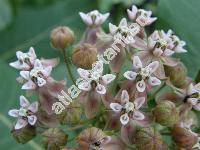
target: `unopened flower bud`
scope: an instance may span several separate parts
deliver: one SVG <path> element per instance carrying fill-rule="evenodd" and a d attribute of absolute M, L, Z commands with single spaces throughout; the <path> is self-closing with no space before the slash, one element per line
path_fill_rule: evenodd
<path fill-rule="evenodd" d="M 66 145 L 68 136 L 61 130 L 57 128 L 51 128 L 47 130 L 42 134 L 43 136 L 43 143 L 46 149 L 47 148 L 51 150 L 60 150 L 60 146 L 61 147 Z"/>
<path fill-rule="evenodd" d="M 155 118 L 156 122 L 157 122 L 162 125 L 164 126 L 168 126 L 170 127 L 174 125 L 179 119 L 179 112 L 174 103 L 170 101 L 164 100 L 159 103 L 158 104 L 153 111 L 153 114 Z"/>
<path fill-rule="evenodd" d="M 166 144 L 162 141 L 162 137 L 158 131 L 154 128 L 150 127 L 147 127 L 139 129 L 136 133 L 136 139 L 135 143 L 137 148 L 140 150 L 167 150 L 167 148 Z"/>
<path fill-rule="evenodd" d="M 92 64 L 96 61 L 97 61 L 97 48 L 92 45 L 87 43 L 84 43 L 80 45 L 75 48 L 72 56 L 72 60 L 75 65 L 80 68 L 86 69 L 90 69 L 92 68 Z"/>
<path fill-rule="evenodd" d="M 192 147 L 196 144 L 198 140 L 198 136 L 189 130 L 185 128 L 179 127 L 181 126 L 176 125 L 176 127 L 175 125 L 172 131 L 172 134 L 173 138 L 177 145 L 178 146 L 181 148 L 187 149 L 189 149 L 187 150 L 192 149 Z"/>
<path fill-rule="evenodd" d="M 73 43 L 75 39 L 74 34 L 74 32 L 69 28 L 65 26 L 61 27 L 58 27 L 53 30 L 52 30 L 50 38 L 51 38 L 51 42 L 53 46 L 54 47 L 58 49 L 64 49 L 68 47 L 69 45 Z"/>
<path fill-rule="evenodd" d="M 165 70 L 166 76 L 168 76 L 173 85 L 179 88 L 184 87 L 187 82 L 186 83 L 187 79 L 186 81 L 187 75 L 187 69 L 182 62 L 179 62 L 176 66 L 172 67 L 168 66 L 165 66 Z"/>
<path fill-rule="evenodd" d="M 36 131 L 35 127 L 28 125 L 27 126 L 18 130 L 13 129 L 11 132 L 16 141 L 23 144 L 26 143 L 31 140 L 36 136 Z"/>

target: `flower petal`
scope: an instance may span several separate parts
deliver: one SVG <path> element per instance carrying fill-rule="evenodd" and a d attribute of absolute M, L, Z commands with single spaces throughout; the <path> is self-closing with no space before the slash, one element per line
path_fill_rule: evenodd
<path fill-rule="evenodd" d="M 43 77 L 47 77 L 46 78 L 50 76 L 52 70 L 52 66 L 49 66 L 45 67 L 45 68 L 42 72 L 42 74 L 45 76 Z"/>
<path fill-rule="evenodd" d="M 90 91 L 91 89 L 91 87 L 90 82 L 84 81 L 78 84 L 78 88 L 84 91 Z"/>
<path fill-rule="evenodd" d="M 116 77 L 115 75 L 111 74 L 107 74 L 103 76 L 102 75 L 102 79 L 103 81 L 106 85 L 112 82 Z"/>
<path fill-rule="evenodd" d="M 21 69 L 21 65 L 19 61 L 17 61 L 9 63 L 10 66 L 17 69 Z"/>
<path fill-rule="evenodd" d="M 124 114 L 120 116 L 120 122 L 124 125 L 125 125 L 129 122 L 129 118 L 127 113 Z"/>
<path fill-rule="evenodd" d="M 29 52 L 28 53 L 33 60 L 37 58 L 36 53 L 35 55 L 35 51 L 33 47 L 30 47 Z"/>
<path fill-rule="evenodd" d="M 18 120 L 14 128 L 15 128 L 15 130 L 21 129 L 21 128 L 25 127 L 28 123 L 26 120 L 22 119 L 18 119 Z"/>
<path fill-rule="evenodd" d="M 120 104 L 116 103 L 111 103 L 110 106 L 111 109 L 116 112 L 120 112 L 122 108 L 122 106 Z"/>
<path fill-rule="evenodd" d="M 80 12 L 79 14 L 83 21 L 86 25 L 92 25 L 93 23 L 91 17 L 84 13 Z"/>
<path fill-rule="evenodd" d="M 37 68 L 43 68 L 41 61 L 38 59 L 36 59 L 34 65 L 35 68 L 39 67 Z"/>
<path fill-rule="evenodd" d="M 139 57 L 138 56 L 134 56 L 133 59 L 133 67 L 136 69 L 142 68 L 142 63 Z"/>
<path fill-rule="evenodd" d="M 132 7 L 132 10 L 127 9 L 127 13 L 130 20 L 135 20 L 136 19 L 136 15 L 138 10 L 136 6 L 134 4 Z"/>
<path fill-rule="evenodd" d="M 116 26 L 111 23 L 109 23 L 109 30 L 112 35 L 113 35 L 117 32 L 118 28 L 117 26 Z"/>
<path fill-rule="evenodd" d="M 20 71 L 20 74 L 24 79 L 29 80 L 30 78 L 29 73 L 31 72 L 27 71 Z"/>
<path fill-rule="evenodd" d="M 119 24 L 119 27 L 125 27 L 123 26 L 127 27 L 127 22 L 126 18 L 122 18 Z"/>
<path fill-rule="evenodd" d="M 30 104 L 28 100 L 22 95 L 20 97 L 20 106 L 24 108 L 26 108 L 30 106 Z"/>
<path fill-rule="evenodd" d="M 31 80 L 29 80 L 29 81 L 25 83 L 22 87 L 22 89 L 27 90 L 31 90 L 36 88 L 36 87 L 35 83 Z"/>
<path fill-rule="evenodd" d="M 80 68 L 78 68 L 77 71 L 81 78 L 82 77 L 84 79 L 88 79 L 90 74 L 91 73 L 87 70 Z"/>
<path fill-rule="evenodd" d="M 134 102 L 135 108 L 137 110 L 143 105 L 145 101 L 145 97 L 138 97 L 140 98 L 136 98 Z"/>
<path fill-rule="evenodd" d="M 8 115 L 14 117 L 18 117 L 19 115 L 19 110 L 15 109 L 11 109 L 13 110 L 9 110 Z"/>
<path fill-rule="evenodd" d="M 38 104 L 39 106 L 38 102 L 35 102 L 29 105 L 31 106 L 28 107 L 28 111 L 29 110 L 34 113 L 38 111 Z"/>
<path fill-rule="evenodd" d="M 27 116 L 28 120 L 28 122 L 30 125 L 34 125 L 36 123 L 37 119 L 38 118 L 34 115 L 30 115 L 32 116 Z"/>
<path fill-rule="evenodd" d="M 163 56 L 170 56 L 174 54 L 174 51 L 170 50 L 171 49 L 167 49 L 163 52 Z"/>
<path fill-rule="evenodd" d="M 146 117 L 140 112 L 135 110 L 133 114 L 133 119 L 138 120 L 142 120 Z"/>
<path fill-rule="evenodd" d="M 144 80 L 140 80 L 142 81 L 138 81 L 136 84 L 136 87 L 139 92 L 144 92 L 146 88 L 146 84 L 145 84 Z"/>
<path fill-rule="evenodd" d="M 137 73 L 132 71 L 127 71 L 124 73 L 124 77 L 127 78 L 127 79 L 132 81 L 135 80 L 135 79 L 137 75 Z"/>
<path fill-rule="evenodd" d="M 152 73 L 156 71 L 159 66 L 159 62 L 157 61 L 155 61 L 151 63 L 147 66 L 150 68 L 150 72 Z"/>
<path fill-rule="evenodd" d="M 158 78 L 154 77 L 149 77 L 148 83 L 153 86 L 160 85 L 161 83 L 161 82 Z"/>
<path fill-rule="evenodd" d="M 107 94 L 106 93 L 106 89 L 103 85 L 99 84 L 96 86 L 96 91 L 101 95 Z"/>
<path fill-rule="evenodd" d="M 129 102 L 129 95 L 127 91 L 125 90 L 123 90 L 121 96 L 121 103 L 123 104 Z"/>

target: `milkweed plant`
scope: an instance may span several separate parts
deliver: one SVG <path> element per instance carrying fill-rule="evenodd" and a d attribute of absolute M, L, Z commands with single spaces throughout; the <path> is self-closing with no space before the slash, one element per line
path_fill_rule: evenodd
<path fill-rule="evenodd" d="M 200 142 L 199 134 L 196 129 L 198 126 L 197 116 L 197 111 L 200 111 L 200 83 L 196 82 L 187 76 L 187 69 L 179 59 L 173 57 L 174 54 L 179 55 L 188 51 L 184 48 L 186 43 L 179 38 L 172 30 L 156 30 L 149 34 L 145 29 L 158 19 L 152 16 L 152 12 L 140 9 L 133 5 L 132 8 L 127 10 L 128 20 L 123 17 L 117 26 L 109 22 L 109 32 L 107 33 L 103 30 L 102 25 L 110 15 L 109 13 L 102 14 L 97 10 L 86 13 L 80 12 L 79 14 L 82 20 L 87 26 L 79 42 L 72 46 L 75 40 L 74 32 L 68 27 L 64 26 L 55 28 L 51 33 L 50 37 L 52 46 L 60 51 L 63 57 L 62 59 L 66 66 L 67 76 L 67 80 L 74 84 L 65 83 L 65 80 L 60 81 L 56 81 L 51 75 L 52 70 L 56 68 L 60 59 L 56 58 L 50 59 L 42 58 L 38 58 L 33 47 L 26 52 L 16 51 L 17 60 L 9 65 L 18 70 L 20 74 L 16 81 L 21 85 L 21 89 L 27 92 L 27 96 L 19 95 L 19 106 L 8 111 L 8 115 L 17 118 L 10 133 L 16 141 L 23 144 L 38 136 L 42 138 L 41 144 L 45 149 L 52 150 L 127 150 L 131 149 L 146 150 L 165 150 L 169 149 L 192 150 L 200 150 Z M 30 95 L 35 93 L 39 96 L 31 101 Z M 67 52 L 73 47 L 72 55 Z M 77 74 L 71 69 L 75 67 Z M 166 137 L 172 141 L 167 143 Z M 71 133 L 76 133 L 74 138 Z"/>

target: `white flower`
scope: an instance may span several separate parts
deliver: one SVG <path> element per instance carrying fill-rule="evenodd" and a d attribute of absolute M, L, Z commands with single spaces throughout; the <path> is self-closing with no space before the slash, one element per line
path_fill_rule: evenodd
<path fill-rule="evenodd" d="M 157 78 L 152 76 L 152 75 L 157 69 L 159 65 L 159 62 L 157 61 L 155 61 L 151 63 L 145 67 L 143 67 L 142 63 L 139 57 L 138 56 L 134 56 L 133 59 L 133 65 L 134 69 L 138 72 L 130 71 L 128 71 L 124 73 L 124 77 L 128 79 L 128 80 L 135 81 L 136 79 L 136 87 L 139 92 L 144 92 L 146 88 L 146 84 L 150 84 L 152 86 L 160 85 L 161 83 L 161 81 Z"/>
<path fill-rule="evenodd" d="M 186 52 L 188 51 L 183 48 L 185 46 L 185 42 L 180 40 L 176 35 L 175 36 L 171 30 L 169 30 L 166 34 L 162 29 L 161 31 L 155 30 L 152 35 L 148 38 L 149 48 L 153 49 L 153 54 L 156 56 L 170 56 L 174 54 L 175 53 L 181 53 Z"/>
<path fill-rule="evenodd" d="M 126 18 L 123 18 L 120 22 L 118 26 L 118 27 L 110 23 L 109 24 L 109 28 L 111 35 L 113 35 L 114 40 L 118 39 L 121 40 L 124 38 L 125 42 L 128 44 L 134 43 L 135 41 L 134 39 L 135 35 L 139 33 L 140 31 L 140 27 L 136 24 L 134 24 L 128 25 Z"/>
<path fill-rule="evenodd" d="M 35 60 L 34 66 L 32 70 L 28 71 L 20 71 L 20 75 L 26 80 L 28 81 L 22 86 L 22 89 L 31 90 L 31 89 L 35 89 L 37 87 L 41 87 L 45 85 L 46 83 L 47 78 L 49 77 L 52 70 L 52 66 L 50 66 L 44 67 L 40 61 L 40 60 L 36 59 L 38 60 Z"/>
<path fill-rule="evenodd" d="M 191 103 L 194 109 L 198 111 L 200 111 L 200 83 L 199 83 L 195 85 L 194 85 L 191 83 L 188 88 L 187 91 L 186 96 L 187 94 L 186 98 L 187 96 L 187 102 Z"/>
<path fill-rule="evenodd" d="M 17 50 L 16 55 L 18 59 L 18 60 L 9 64 L 10 66 L 15 68 L 19 70 L 28 70 L 33 66 L 34 62 L 36 59 L 36 55 L 34 50 L 32 46 L 27 53 L 22 53 L 24 52 L 18 51 Z"/>
<path fill-rule="evenodd" d="M 146 26 L 151 24 L 158 19 L 155 17 L 151 17 L 152 13 L 152 11 L 147 11 L 143 9 L 138 9 L 134 4 L 132 7 L 132 10 L 127 9 L 127 11 L 129 18 L 130 19 L 137 22 L 140 26 Z"/>
<path fill-rule="evenodd" d="M 121 104 L 117 103 L 112 103 L 110 104 L 110 108 L 114 111 L 121 114 L 120 118 L 120 122 L 124 125 L 126 125 L 129 121 L 130 119 L 137 120 L 142 120 L 146 117 L 139 111 L 138 111 L 140 107 L 144 104 L 145 100 L 145 97 L 136 98 L 134 101 L 135 102 L 129 102 L 129 96 L 127 91 L 125 90 L 123 90 L 121 96 Z"/>
<path fill-rule="evenodd" d="M 37 121 L 37 117 L 34 115 L 38 110 L 38 102 L 35 102 L 31 104 L 30 103 L 24 96 L 20 96 L 20 104 L 21 108 L 19 109 L 15 109 L 9 110 L 8 114 L 13 117 L 19 118 L 18 119 L 18 120 L 14 128 L 16 129 L 14 130 L 16 130 L 20 129 L 24 127 L 28 124 L 33 125 L 31 126 L 35 125 L 36 121 Z"/>
<path fill-rule="evenodd" d="M 80 77 L 84 79 L 85 80 L 78 84 L 78 88 L 84 91 L 89 91 L 93 88 L 95 88 L 96 92 L 97 92 L 102 95 L 106 93 L 106 87 L 103 85 L 108 85 L 110 83 L 114 80 L 116 76 L 112 74 L 101 75 L 103 74 L 103 62 L 99 61 L 98 61 L 92 66 L 94 67 L 90 70 L 85 70 L 81 68 L 77 68 L 79 69 L 77 70 L 80 76 Z"/>
<path fill-rule="evenodd" d="M 86 14 L 81 12 L 79 14 L 86 25 L 87 24 L 89 26 L 94 26 L 92 25 L 99 26 L 104 23 L 107 18 L 109 17 L 109 13 L 103 14 L 101 14 L 98 10 L 94 10 Z"/>

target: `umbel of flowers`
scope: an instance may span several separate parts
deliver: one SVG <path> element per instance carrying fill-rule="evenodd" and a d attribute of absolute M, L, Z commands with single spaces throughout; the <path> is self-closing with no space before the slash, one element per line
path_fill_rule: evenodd
<path fill-rule="evenodd" d="M 173 31 L 156 30 L 151 34 L 147 34 L 145 27 L 150 25 L 158 19 L 152 16 L 152 12 L 147 10 L 139 9 L 133 5 L 132 8 L 127 10 L 129 20 L 122 18 L 118 26 L 111 23 L 109 25 L 109 33 L 106 33 L 101 26 L 109 16 L 109 13 L 102 14 L 97 10 L 86 13 L 80 12 L 80 17 L 87 26 L 82 38 L 75 46 L 71 56 L 66 53 L 75 40 L 74 33 L 69 27 L 59 27 L 53 30 L 51 34 L 51 40 L 52 46 L 60 51 L 63 56 L 63 60 L 66 66 L 67 76 L 67 81 L 57 81 L 51 77 L 51 73 L 56 67 L 59 62 L 59 58 L 49 59 L 38 58 L 33 47 L 31 47 L 28 52 L 16 51 L 17 60 L 9 65 L 18 70 L 19 74 L 17 81 L 21 85 L 21 89 L 28 93 L 26 97 L 20 95 L 20 108 L 9 110 L 8 114 L 13 117 L 17 118 L 11 133 L 16 140 L 20 143 L 25 143 L 31 140 L 37 135 L 41 135 L 44 149 L 87 150 L 116 150 L 135 149 L 144 150 L 148 149 L 155 150 L 163 150 L 172 148 L 183 149 L 200 149 L 199 140 L 199 135 L 194 128 L 199 127 L 199 123 L 196 119 L 196 112 L 200 110 L 200 83 L 187 77 L 187 69 L 181 61 L 172 56 L 176 53 L 186 53 L 185 44 Z M 68 134 L 73 135 L 69 132 L 79 133 L 68 141 Z M 38 95 L 38 99 L 33 102 L 29 102 L 34 94 Z M 164 136 L 168 136 L 172 141 L 173 144 L 166 142 Z M 75 146 L 69 146 L 70 141 L 76 142 Z M 75 79 L 78 74 L 79 78 Z"/>

